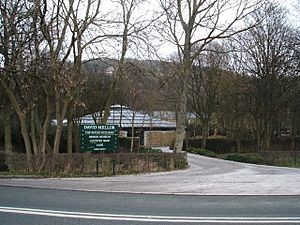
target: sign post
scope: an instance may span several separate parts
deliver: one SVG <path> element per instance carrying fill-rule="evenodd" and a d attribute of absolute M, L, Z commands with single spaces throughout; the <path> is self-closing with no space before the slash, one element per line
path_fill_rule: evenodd
<path fill-rule="evenodd" d="M 82 152 L 93 151 L 116 151 L 118 148 L 119 144 L 119 140 L 118 138 L 119 134 L 119 130 L 117 125 L 80 125 L 80 151 Z"/>

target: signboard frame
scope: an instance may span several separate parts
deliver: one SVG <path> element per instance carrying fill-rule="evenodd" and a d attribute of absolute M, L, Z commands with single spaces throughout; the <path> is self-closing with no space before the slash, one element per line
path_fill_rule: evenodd
<path fill-rule="evenodd" d="M 97 125 L 85 124 L 81 124 L 79 125 L 80 135 L 80 152 L 96 152 L 101 151 L 108 152 L 106 151 L 112 152 L 116 152 L 119 148 L 119 127 L 116 125 L 105 125 L 101 124 Z"/>

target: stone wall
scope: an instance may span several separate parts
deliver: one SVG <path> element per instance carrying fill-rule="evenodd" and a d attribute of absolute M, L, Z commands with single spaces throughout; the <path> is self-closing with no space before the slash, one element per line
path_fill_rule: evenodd
<path fill-rule="evenodd" d="M 174 143 L 175 137 L 175 131 L 145 131 L 144 136 L 144 143 L 145 147 L 157 147 L 166 146 L 170 146 Z"/>

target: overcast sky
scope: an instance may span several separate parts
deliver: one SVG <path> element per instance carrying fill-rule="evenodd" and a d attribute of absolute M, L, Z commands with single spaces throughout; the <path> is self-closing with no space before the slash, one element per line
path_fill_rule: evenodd
<path fill-rule="evenodd" d="M 108 41 L 105 45 L 99 45 L 99 48 L 95 46 L 91 48 L 94 52 L 93 54 L 90 52 L 83 58 L 88 59 L 102 57 L 119 58 L 120 50 L 121 50 L 120 39 L 116 39 Z M 142 7 L 136 9 L 133 21 L 138 21 L 142 19 L 150 18 L 153 14 L 153 11 L 157 9 L 159 5 L 158 4 L 159 1 L 154 1 L 148 0 L 148 4 L 146 0 L 146 3 L 142 5 Z M 158 51 L 158 55 L 167 58 L 172 54 L 176 53 L 176 47 L 169 43 L 161 41 L 162 39 L 157 33 L 157 37 L 150 40 L 155 43 L 155 47 Z M 111 0 L 102 0 L 102 5 L 100 11 L 103 16 L 110 12 L 108 19 L 112 17 L 116 17 L 123 12 L 121 8 L 116 2 L 112 3 L 111 4 Z M 281 4 L 289 10 L 290 12 L 291 23 L 294 25 L 300 24 L 300 17 L 298 13 L 294 9 L 298 1 L 298 5 L 300 0 L 280 0 Z M 131 45 L 128 50 L 127 57 L 130 58 L 137 58 L 139 57 L 148 58 L 146 51 L 146 45 L 144 44 L 137 48 L 137 46 Z M 0 57 L 0 64 L 4 64 L 1 61 L 1 54 Z M 161 47 L 157 45 L 164 43 Z M 101 54 L 95 54 L 95 52 L 99 52 Z M 119 25 L 118 29 L 121 27 Z M 153 33 L 153 31 L 149 31 Z"/>

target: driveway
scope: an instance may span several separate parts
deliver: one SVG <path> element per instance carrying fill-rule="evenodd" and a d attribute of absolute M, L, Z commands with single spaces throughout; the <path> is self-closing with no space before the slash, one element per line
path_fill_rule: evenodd
<path fill-rule="evenodd" d="M 137 193 L 168 194 L 195 195 L 300 195 L 300 169 L 284 168 L 254 165 L 227 161 L 192 154 L 188 154 L 188 158 L 190 167 L 185 170 L 172 172 L 132 175 L 124 176 L 85 178 L 58 178 L 36 179 L 12 179 L 10 178 L 0 179 L 0 185 L 7 186 L 12 186 L 42 188 L 47 188 L 76 190 L 114 192 Z"/>

